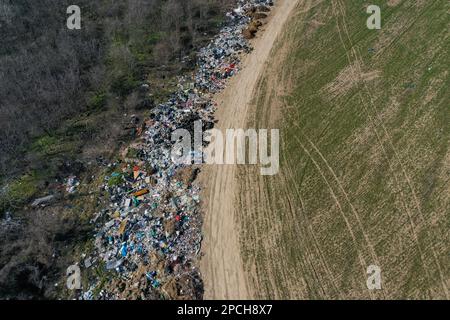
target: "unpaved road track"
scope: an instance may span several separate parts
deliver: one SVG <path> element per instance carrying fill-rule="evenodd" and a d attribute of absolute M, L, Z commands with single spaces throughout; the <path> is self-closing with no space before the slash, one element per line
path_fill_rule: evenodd
<path fill-rule="evenodd" d="M 205 217 L 203 251 L 205 255 L 201 263 L 201 270 L 205 285 L 205 299 L 250 299 L 254 297 L 253 291 L 244 272 L 242 261 L 240 254 L 239 235 L 240 228 L 236 221 L 236 196 L 238 181 L 236 174 L 236 166 L 219 165 L 205 167 L 200 177 L 200 181 L 204 189 L 203 193 Z M 243 59 L 243 70 L 235 77 L 230 80 L 225 90 L 216 96 L 215 100 L 218 104 L 217 118 L 219 122 L 216 128 L 223 130 L 230 128 L 244 128 L 250 103 L 259 78 L 263 71 L 276 41 L 283 31 L 286 22 L 300 0 L 278 0 L 269 20 L 253 43 L 255 50 Z"/>

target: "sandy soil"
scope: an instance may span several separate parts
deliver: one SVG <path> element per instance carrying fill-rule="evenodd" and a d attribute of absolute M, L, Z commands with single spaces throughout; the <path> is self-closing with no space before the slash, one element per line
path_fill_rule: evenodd
<path fill-rule="evenodd" d="M 201 263 L 201 270 L 205 284 L 205 299 L 252 299 L 255 295 L 243 267 L 239 243 L 240 227 L 236 222 L 236 193 L 238 189 L 237 167 L 224 165 L 205 166 L 200 176 L 200 182 L 204 189 L 203 193 L 205 217 L 203 250 L 204 256 Z M 218 111 L 216 115 L 219 121 L 217 128 L 222 130 L 230 128 L 244 128 L 246 122 L 250 104 L 260 76 L 264 70 L 277 38 L 280 36 L 286 22 L 299 0 L 278 0 L 268 22 L 262 29 L 253 43 L 255 50 L 243 59 L 243 70 L 235 77 L 230 80 L 226 89 L 216 96 L 215 100 L 218 104 Z"/>

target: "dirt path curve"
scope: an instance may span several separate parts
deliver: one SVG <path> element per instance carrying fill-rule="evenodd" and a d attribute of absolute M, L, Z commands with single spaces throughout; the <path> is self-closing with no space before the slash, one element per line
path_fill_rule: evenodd
<path fill-rule="evenodd" d="M 204 189 L 203 193 L 205 217 L 203 251 L 205 255 L 202 259 L 200 267 L 205 284 L 205 299 L 251 299 L 254 295 L 245 275 L 240 254 L 239 234 L 239 227 L 236 223 L 235 214 L 236 207 L 235 203 L 238 183 L 236 175 L 236 166 L 216 165 L 212 166 L 206 166 L 200 176 L 200 182 Z M 216 116 L 219 121 L 217 128 L 222 130 L 230 128 L 244 128 L 246 123 L 248 108 L 259 78 L 263 71 L 272 49 L 286 22 L 295 7 L 300 0 L 278 0 L 269 20 L 253 43 L 255 50 L 243 59 L 243 68 L 238 75 L 230 80 L 225 90 L 216 96 L 215 100 L 219 106 Z"/>

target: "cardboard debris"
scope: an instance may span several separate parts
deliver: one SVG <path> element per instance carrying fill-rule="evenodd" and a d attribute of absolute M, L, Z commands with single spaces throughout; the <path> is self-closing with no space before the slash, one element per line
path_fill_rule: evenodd
<path fill-rule="evenodd" d="M 123 235 L 126 229 L 128 221 L 127 219 L 126 219 L 122 221 L 118 230 L 118 234 L 121 235 Z"/>
<path fill-rule="evenodd" d="M 135 180 L 139 177 L 140 173 L 140 168 L 137 166 L 136 165 L 133 169 L 134 180 Z"/>

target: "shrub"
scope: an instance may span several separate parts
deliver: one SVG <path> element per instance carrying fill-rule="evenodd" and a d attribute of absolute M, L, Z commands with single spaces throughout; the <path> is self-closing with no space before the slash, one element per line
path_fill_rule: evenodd
<path fill-rule="evenodd" d="M 107 96 L 105 92 L 101 91 L 102 92 L 98 92 L 91 97 L 88 103 L 88 105 L 89 109 L 94 110 L 99 110 L 103 109 L 106 105 L 107 100 Z"/>
<path fill-rule="evenodd" d="M 134 80 L 132 76 L 126 75 L 122 75 L 118 76 L 113 80 L 111 84 L 111 91 L 121 97 L 124 97 L 131 93 L 132 91 L 137 85 L 136 81 Z"/>
<path fill-rule="evenodd" d="M 119 185 L 123 182 L 123 175 L 120 173 L 116 172 L 112 174 L 108 181 L 108 186 L 111 187 Z"/>
<path fill-rule="evenodd" d="M 19 206 L 24 204 L 31 200 L 31 198 L 37 194 L 38 190 L 38 180 L 34 172 L 30 174 L 26 174 L 20 177 L 19 179 L 11 181 L 10 183 L 6 185 L 0 194 L 0 212 L 3 212 L 9 208 L 13 206 Z"/>

